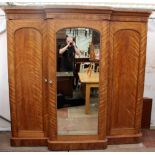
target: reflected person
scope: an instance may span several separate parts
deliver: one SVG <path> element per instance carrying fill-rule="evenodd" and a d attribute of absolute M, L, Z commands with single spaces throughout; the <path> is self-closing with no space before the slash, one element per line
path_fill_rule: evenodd
<path fill-rule="evenodd" d="M 79 56 L 80 55 L 80 51 L 77 47 L 73 38 L 74 37 L 68 36 L 66 36 L 66 45 L 63 47 L 59 49 L 59 54 L 63 55 L 62 56 L 61 67 L 61 71 L 73 72 L 74 71 L 75 59 L 75 54 Z"/>

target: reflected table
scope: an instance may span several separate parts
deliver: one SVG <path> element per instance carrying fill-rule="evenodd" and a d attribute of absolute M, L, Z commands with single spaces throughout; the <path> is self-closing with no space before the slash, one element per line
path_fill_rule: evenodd
<path fill-rule="evenodd" d="M 90 89 L 93 88 L 98 88 L 99 86 L 99 72 L 93 73 L 92 73 L 90 77 L 87 73 L 88 72 L 80 72 L 78 73 L 80 81 L 80 82 L 86 85 L 85 94 L 85 103 L 86 101 L 85 106 L 85 113 L 88 114 L 90 113 Z"/>

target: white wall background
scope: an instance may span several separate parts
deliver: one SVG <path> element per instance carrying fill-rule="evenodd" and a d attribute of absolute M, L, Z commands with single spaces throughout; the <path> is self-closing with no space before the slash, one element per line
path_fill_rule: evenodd
<path fill-rule="evenodd" d="M 154 126 L 155 128 L 155 19 L 149 19 L 148 26 L 147 42 L 147 46 L 146 61 L 145 79 L 144 94 L 145 97 L 149 97 L 153 99 L 152 111 L 151 118 L 151 126 Z"/>
<path fill-rule="evenodd" d="M 148 25 L 148 29 L 147 48 L 147 53 L 146 68 L 145 81 L 144 96 L 147 97 L 153 98 L 153 103 L 151 121 L 151 126 L 154 127 L 155 127 L 155 18 L 154 20 L 150 19 Z M 7 47 L 6 32 L 0 35 L 0 114 L 8 119 L 10 119 L 9 97 L 8 86 L 8 82 L 7 55 Z M 0 22 L 1 24 L 1 19 Z M 0 125 L 1 127 L 1 123 Z"/>
<path fill-rule="evenodd" d="M 7 45 L 6 32 L 0 35 L 0 115 L 10 120 L 9 101 L 8 82 L 8 74 L 7 57 Z M 1 24 L 1 20 L 0 22 Z"/>

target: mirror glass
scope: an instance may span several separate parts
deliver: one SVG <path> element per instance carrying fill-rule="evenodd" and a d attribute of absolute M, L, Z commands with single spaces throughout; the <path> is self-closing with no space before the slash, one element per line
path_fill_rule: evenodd
<path fill-rule="evenodd" d="M 57 56 L 57 113 L 58 135 L 98 135 L 98 118 L 99 96 L 99 70 L 100 48 L 100 33 L 95 30 L 88 28 L 81 28 L 69 28 L 63 29 L 57 32 L 56 36 Z"/>

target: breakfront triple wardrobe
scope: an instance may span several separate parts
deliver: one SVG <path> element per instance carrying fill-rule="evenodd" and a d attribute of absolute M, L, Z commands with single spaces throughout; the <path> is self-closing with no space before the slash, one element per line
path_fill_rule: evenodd
<path fill-rule="evenodd" d="M 74 8 L 62 6 L 56 7 L 51 6 L 50 8 L 5 8 L 7 19 L 8 53 L 9 79 L 10 107 L 11 111 L 11 128 L 12 132 L 11 143 L 12 146 L 47 146 L 51 150 L 64 150 L 87 149 L 104 149 L 110 144 L 137 143 L 141 141 L 141 121 L 144 83 L 146 48 L 147 22 L 150 12 L 141 10 L 124 10 L 109 8 L 75 7 Z M 100 88 L 99 95 L 98 130 L 97 135 L 57 135 L 57 121 L 56 66 L 56 33 L 62 29 L 71 27 L 83 27 L 93 29 L 100 33 L 100 61 L 99 84 Z"/>

